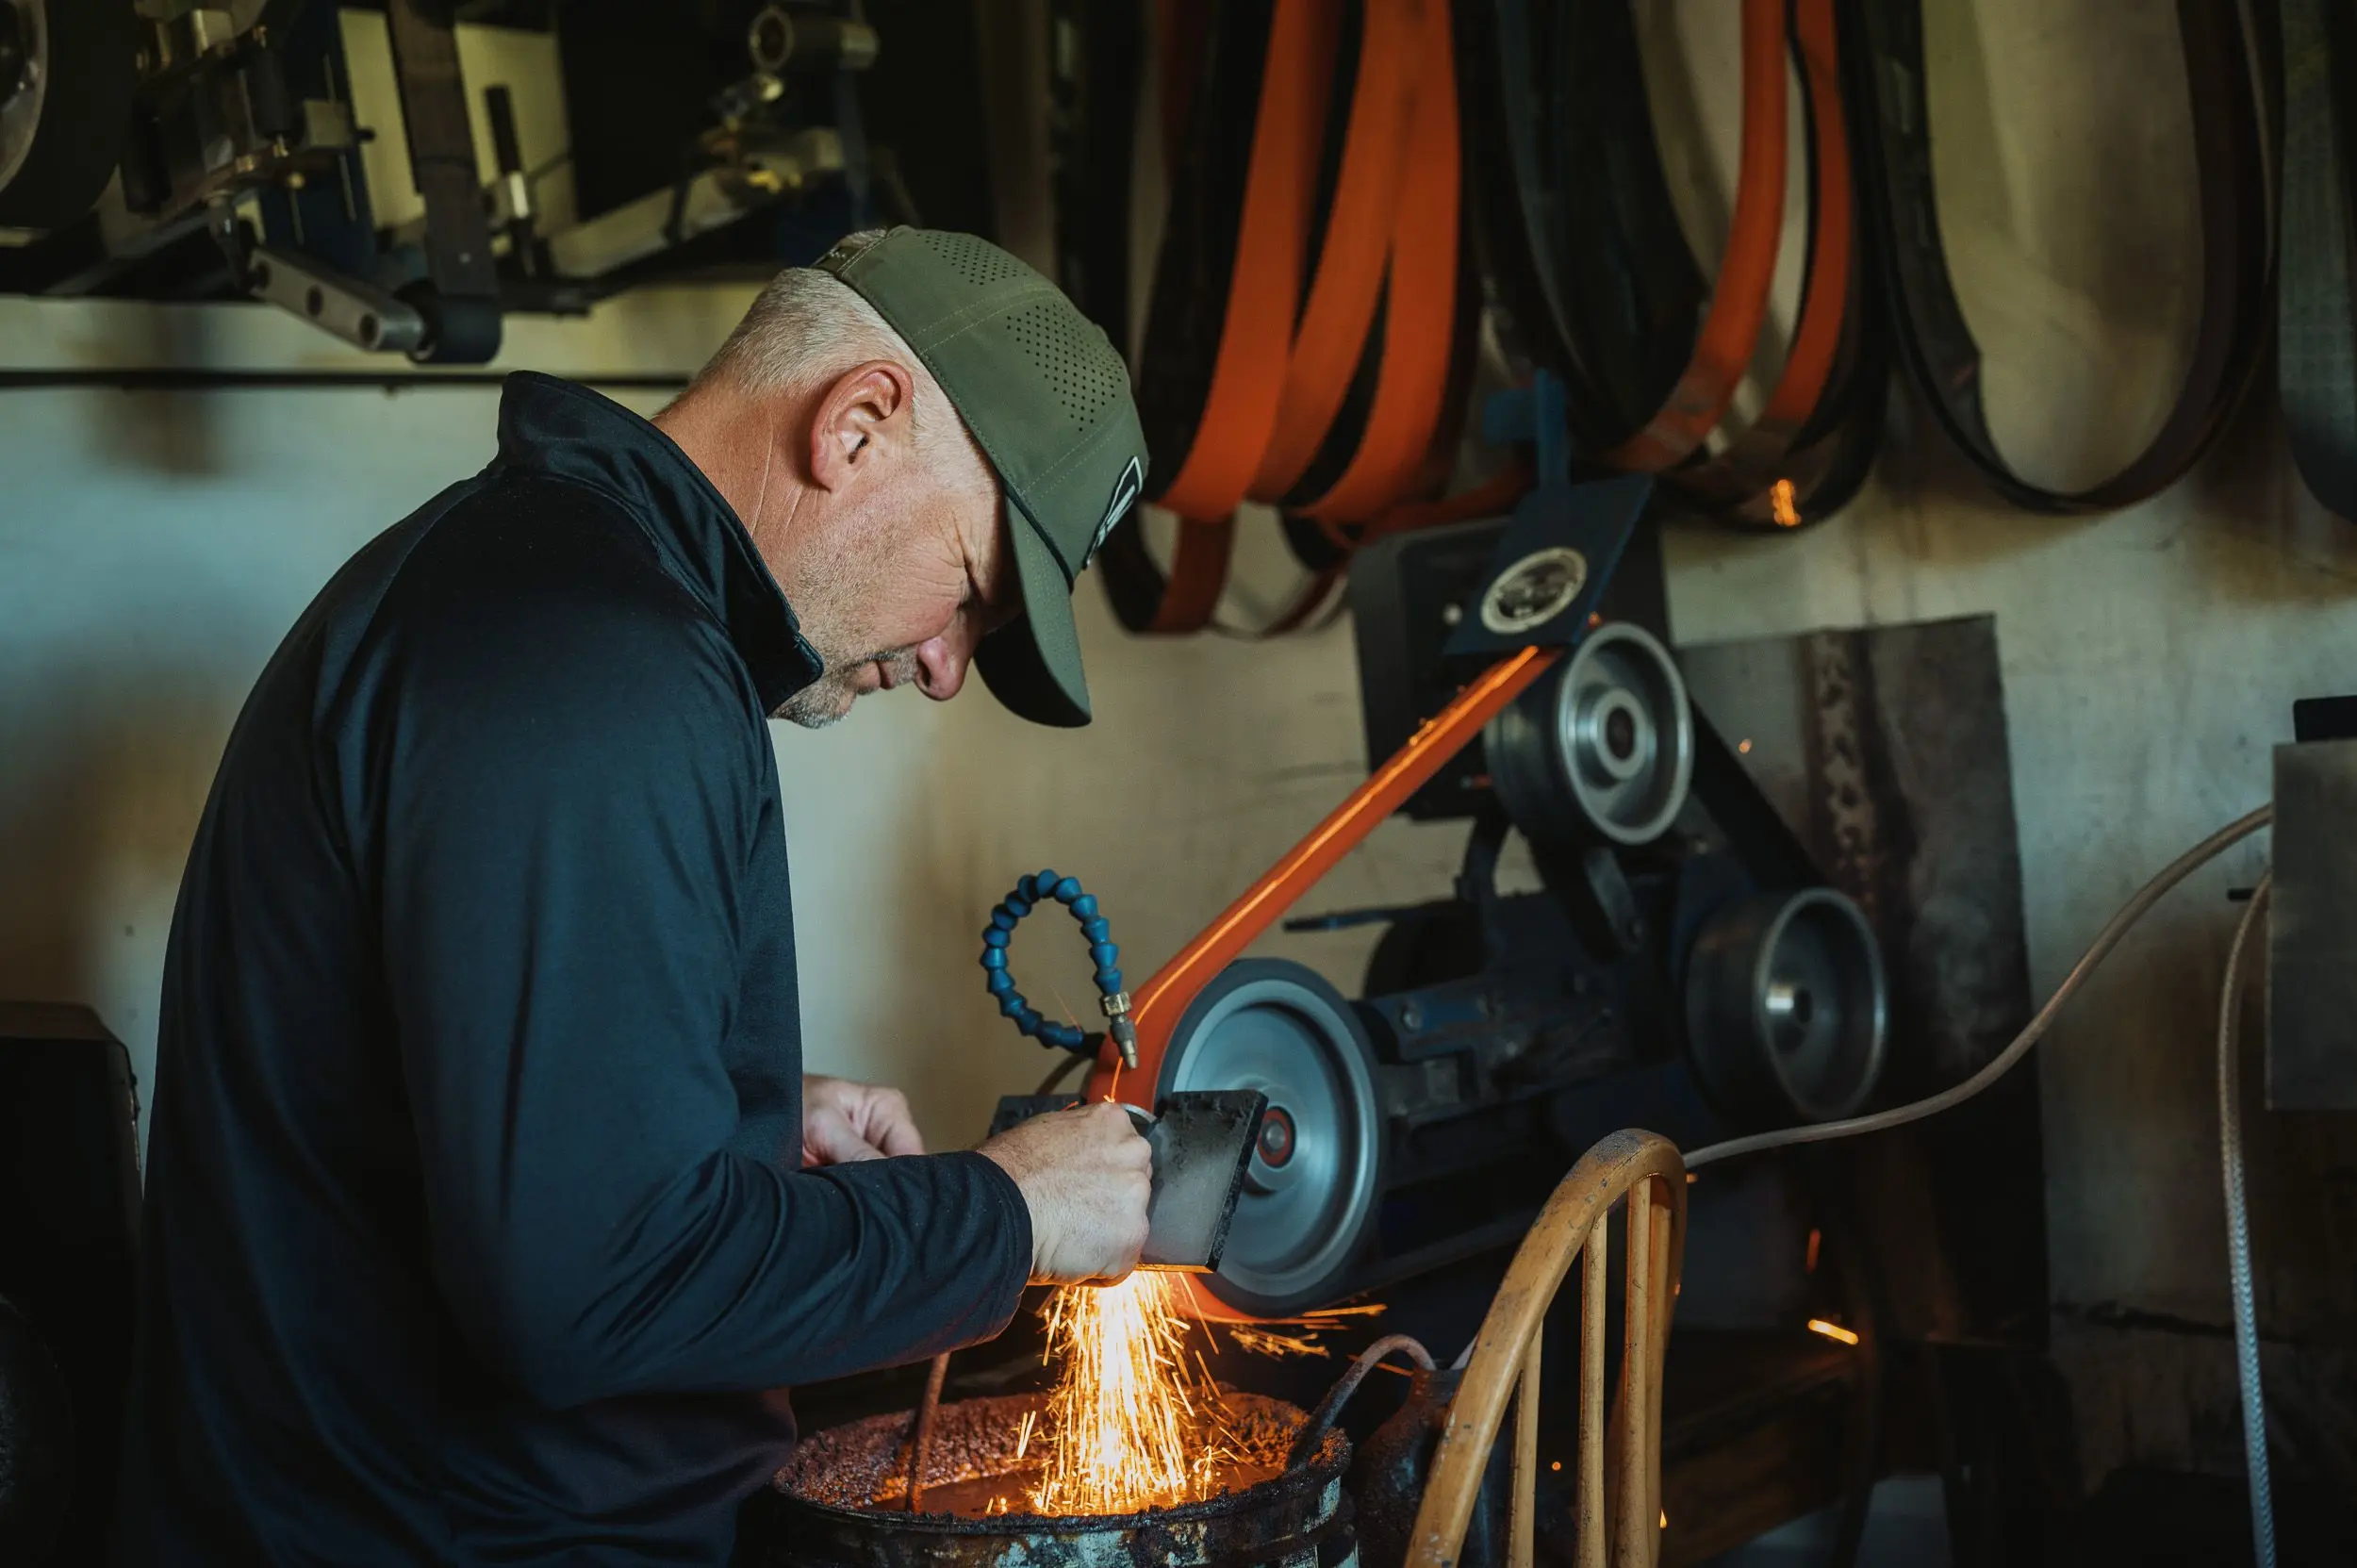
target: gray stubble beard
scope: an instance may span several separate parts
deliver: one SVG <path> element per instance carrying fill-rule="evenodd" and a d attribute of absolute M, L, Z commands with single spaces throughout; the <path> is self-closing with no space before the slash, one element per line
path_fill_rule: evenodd
<path fill-rule="evenodd" d="M 835 688 L 823 678 L 792 695 L 770 715 L 771 718 L 787 720 L 805 730 L 817 731 L 831 727 L 848 715 L 849 705 L 821 707 L 819 702 L 836 696 Z"/>
<path fill-rule="evenodd" d="M 913 648 L 868 654 L 844 663 L 822 657 L 822 672 L 816 680 L 793 694 L 770 715 L 814 732 L 831 727 L 846 717 L 860 694 L 849 686 L 850 674 L 869 664 L 882 662 L 895 667 L 895 675 L 912 681 L 916 671 Z"/>

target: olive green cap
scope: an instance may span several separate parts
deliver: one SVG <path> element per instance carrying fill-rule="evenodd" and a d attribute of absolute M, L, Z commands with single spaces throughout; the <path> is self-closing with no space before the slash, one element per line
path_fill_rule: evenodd
<path fill-rule="evenodd" d="M 846 240 L 816 264 L 864 297 L 910 346 L 945 391 L 998 476 L 1024 608 L 1022 617 L 984 639 L 975 664 L 998 701 L 1021 717 L 1055 726 L 1085 725 L 1092 716 L 1070 601 L 1075 583 L 1109 533 L 1143 493 L 1147 454 L 1125 363 L 1106 335 L 1045 277 L 999 247 L 969 235 L 898 226 L 874 239 Z"/>

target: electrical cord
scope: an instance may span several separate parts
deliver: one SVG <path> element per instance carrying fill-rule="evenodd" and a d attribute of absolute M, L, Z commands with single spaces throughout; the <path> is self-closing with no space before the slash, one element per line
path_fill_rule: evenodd
<path fill-rule="evenodd" d="M 2277 1558 L 2250 1253 L 2241 1122 L 2239 1065 L 2235 1046 L 2248 940 L 2264 916 L 2271 886 L 2271 872 L 2260 880 L 2238 924 L 2228 957 L 2219 1008 L 2217 1045 L 2221 1160 L 2226 1211 L 2231 1295 L 2247 1460 L 2255 1568 L 2275 1568 Z"/>
<path fill-rule="evenodd" d="M 1724 1160 L 1776 1148 L 1871 1133 L 1920 1120 L 1956 1106 L 1983 1092 L 2008 1072 L 2045 1034 L 2063 1007 L 2126 933 L 2161 898 L 2198 868 L 2272 821 L 2272 805 L 2262 807 L 2225 826 L 2173 861 L 2134 895 L 2105 925 L 2037 1014 L 2003 1050 L 1966 1081 L 1922 1099 L 1864 1115 L 1778 1130 L 1722 1141 L 1687 1154 L 1683 1162 L 1689 1171 Z"/>
<path fill-rule="evenodd" d="M 2239 922 L 2229 954 L 2220 1002 L 2218 1038 L 2221 1158 L 2227 1215 L 2230 1275 L 2256 1568 L 2274 1568 L 2277 1560 L 2250 1248 L 2234 1027 L 2249 938 L 2264 913 L 2271 886 L 2271 872 L 2261 878 Z M 2034 1047 L 2085 980 L 2144 915 L 2179 883 L 2229 848 L 2272 822 L 2272 805 L 2257 809 L 2216 832 L 2164 867 L 2113 916 L 2036 1015 L 2003 1050 L 1971 1077 L 1937 1095 L 1871 1114 L 1747 1136 L 1707 1146 L 1685 1157 L 1687 1170 L 1746 1154 L 1878 1131 L 1928 1117 L 1970 1099 L 1998 1081 Z"/>

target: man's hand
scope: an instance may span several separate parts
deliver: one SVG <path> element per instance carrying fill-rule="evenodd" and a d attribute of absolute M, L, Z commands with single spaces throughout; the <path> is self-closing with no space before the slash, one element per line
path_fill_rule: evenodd
<path fill-rule="evenodd" d="M 1031 1283 L 1057 1284 L 1115 1280 L 1132 1271 L 1146 1238 L 1152 1152 L 1121 1105 L 1100 1102 L 1032 1118 L 984 1143 L 979 1151 L 1004 1168 L 1021 1189 L 1031 1217 L 1033 1237 Z"/>
<path fill-rule="evenodd" d="M 923 1142 L 911 1117 L 905 1098 L 899 1090 L 826 1077 L 803 1076 L 802 1165 L 807 1168 L 924 1152 Z"/>

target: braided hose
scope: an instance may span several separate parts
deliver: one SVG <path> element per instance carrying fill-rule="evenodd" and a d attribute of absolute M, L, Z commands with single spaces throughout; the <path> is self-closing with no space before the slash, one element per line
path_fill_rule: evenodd
<path fill-rule="evenodd" d="M 2231 1296 L 2247 1461 L 2255 1568 L 2275 1568 L 2277 1557 L 2249 1228 L 2240 1099 L 2240 1075 L 2235 1044 L 2246 947 L 2268 902 L 2272 872 L 2260 880 L 2238 924 L 2226 965 L 2218 1018 L 2218 1084 L 2221 1158 L 2227 1225 Z"/>

